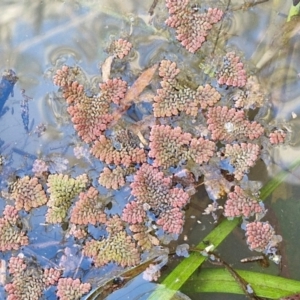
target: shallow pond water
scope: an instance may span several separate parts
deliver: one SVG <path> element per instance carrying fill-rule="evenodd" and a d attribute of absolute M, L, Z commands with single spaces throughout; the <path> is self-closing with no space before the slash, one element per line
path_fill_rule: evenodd
<path fill-rule="evenodd" d="M 116 63 L 112 72 L 115 77 L 120 76 L 131 85 L 143 70 L 165 58 L 178 61 L 179 67 L 192 66 L 185 73 L 196 82 L 208 81 L 208 77 L 198 67 L 214 47 L 214 39 L 209 37 L 202 50 L 193 54 L 187 52 L 174 37 L 174 31 L 167 28 L 163 21 L 169 16 L 163 0 L 159 1 L 151 17 L 148 12 L 153 1 L 117 0 L 101 0 L 34 2 L 2 1 L 0 7 L 4 17 L 0 21 L 0 70 L 13 69 L 18 77 L 13 96 L 6 101 L 0 120 L 0 150 L 7 162 L 0 177 L 1 191 L 7 191 L 7 182 L 31 173 L 32 165 L 35 159 L 44 158 L 56 162 L 53 167 L 54 172 L 61 170 L 74 176 L 86 171 L 102 194 L 106 194 L 113 199 L 109 213 L 120 213 L 130 194 L 129 188 L 124 188 L 121 193 L 109 191 L 96 182 L 103 164 L 93 158 L 79 160 L 74 157 L 73 148 L 78 145 L 86 147 L 74 130 L 66 110 L 66 105 L 52 81 L 55 71 L 63 65 L 78 66 L 83 70 L 83 77 L 89 93 L 93 94 L 102 80 L 100 67 L 108 56 L 107 50 L 114 39 L 129 38 L 134 49 L 125 64 Z M 217 5 L 226 11 L 218 44 L 224 51 L 235 50 L 241 55 L 251 73 L 258 75 L 268 97 L 268 102 L 261 117 L 265 122 L 286 128 L 291 131 L 289 143 L 269 149 L 265 154 L 269 163 L 260 162 L 251 171 L 248 178 L 265 183 L 281 169 L 285 169 L 299 157 L 299 120 L 300 82 L 299 33 L 285 27 L 290 4 L 285 1 L 270 1 L 252 6 L 250 1 L 225 1 Z M 246 265 L 239 262 L 241 258 L 253 255 L 247 246 L 241 229 L 236 229 L 219 248 L 219 252 L 225 261 L 240 269 L 246 269 L 281 275 L 300 280 L 299 268 L 293 259 L 299 255 L 298 218 L 300 208 L 298 199 L 300 171 L 295 170 L 286 180 L 265 202 L 269 210 L 267 218 L 284 240 L 280 247 L 284 259 L 281 269 L 273 263 L 268 269 L 263 269 L 255 264 Z M 102 276 L 118 271 L 114 263 L 102 268 L 92 268 L 90 260 L 81 254 L 80 247 L 72 238 L 67 238 L 63 226 L 45 224 L 46 207 L 40 207 L 29 214 L 21 213 L 31 243 L 20 250 L 26 255 L 36 258 L 42 267 L 64 267 L 64 276 L 80 278 L 96 287 Z M 203 187 L 199 187 L 185 213 L 186 217 L 184 229 L 178 240 L 169 246 L 173 251 L 176 245 L 187 241 L 194 246 L 215 226 L 213 217 L 201 215 L 210 201 Z M 144 289 L 154 284 L 145 282 L 139 275 L 131 285 L 112 294 L 108 299 L 146 299 Z M 240 295 L 201 294 L 201 299 L 246 299 Z M 135 107 L 132 117 L 147 114 L 151 109 L 149 102 Z M 28 131 L 22 117 L 20 103 L 28 102 Z M 53 287 L 44 293 L 47 299 L 56 299 Z M 175 258 L 164 272 L 170 272 L 179 259 Z M 182 289 L 192 299 L 199 299 L 199 295 Z M 1 252 L 1 259 L 8 260 L 12 252 Z M 39 137 L 37 126 L 43 126 L 47 129 Z M 1 212 L 6 204 L 5 198 L 0 198 Z M 206 1 L 205 7 L 214 6 L 214 1 Z M 0 287 L 0 297 L 5 298 L 4 288 Z M 152 83 L 150 89 L 158 89 L 158 83 Z M 65 171 L 61 159 L 68 159 Z M 89 228 L 96 235 L 102 235 L 95 228 Z M 219 88 L 226 94 L 225 88 Z"/>

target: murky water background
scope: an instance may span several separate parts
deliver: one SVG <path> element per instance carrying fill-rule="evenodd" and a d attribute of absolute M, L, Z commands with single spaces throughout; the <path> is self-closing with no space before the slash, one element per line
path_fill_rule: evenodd
<path fill-rule="evenodd" d="M 51 79 L 56 68 L 64 64 L 80 66 L 85 72 L 90 84 L 90 91 L 94 91 L 101 79 L 99 68 L 107 56 L 106 50 L 112 40 L 121 37 L 129 37 L 134 46 L 134 52 L 129 61 L 130 66 L 116 66 L 115 74 L 132 83 L 142 70 L 165 57 L 170 58 L 175 57 L 194 66 L 194 70 L 189 71 L 196 80 L 202 78 L 201 71 L 196 71 L 202 54 L 190 55 L 174 40 L 174 32 L 166 28 L 164 21 L 167 16 L 163 1 L 159 1 L 153 18 L 147 13 L 153 1 L 116 0 L 102 1 L 53 1 L 49 2 L 15 1 L 1 1 L 0 8 L 3 14 L 0 20 L 0 70 L 13 69 L 19 78 L 14 90 L 14 97 L 10 97 L 6 103 L 7 111 L 0 119 L 0 137 L 4 142 L 2 153 L 11 161 L 10 167 L 16 175 L 21 176 L 30 172 L 34 158 L 59 156 L 69 160 L 68 172 L 74 174 L 85 171 L 96 178 L 101 167 L 101 163 L 95 163 L 91 166 L 87 161 L 74 159 L 73 146 L 82 144 L 74 131 L 67 114 L 65 103 L 57 97 L 57 89 L 53 84 Z M 287 127 L 292 130 L 291 146 L 282 146 L 271 150 L 272 157 L 270 165 L 258 165 L 250 175 L 252 180 L 260 180 L 264 183 L 281 168 L 285 168 L 299 156 L 299 145 L 300 87 L 299 34 L 295 32 L 287 42 L 281 42 L 281 37 L 286 35 L 284 26 L 290 3 L 286 1 L 272 1 L 254 6 L 249 9 L 239 9 L 245 1 L 231 1 L 224 23 L 225 34 L 219 38 L 227 49 L 239 49 L 249 63 L 249 68 L 258 74 L 263 85 L 270 94 L 266 119 L 275 124 L 287 123 Z M 284 256 L 282 271 L 274 265 L 264 270 L 256 265 L 242 265 L 238 259 L 254 254 L 248 250 L 240 230 L 236 230 L 222 245 L 219 250 L 223 258 L 237 268 L 243 268 L 287 276 L 296 279 L 300 279 L 299 269 L 293 260 L 300 255 L 300 246 L 298 228 L 300 206 L 298 197 L 300 170 L 290 176 L 284 184 L 277 189 L 267 202 L 269 210 L 267 218 L 284 238 L 281 248 Z M 76 246 L 64 239 L 62 227 L 49 225 L 35 226 L 44 223 L 45 208 L 35 209 L 31 216 L 24 216 L 28 221 L 30 244 L 25 250 L 25 254 L 37 256 L 43 266 L 51 265 L 50 260 L 57 265 L 65 254 L 69 259 L 64 276 L 73 276 L 78 273 L 84 281 L 91 281 L 115 268 L 111 265 L 100 270 L 89 270 L 87 259 L 82 258 Z M 197 244 L 214 226 L 210 217 L 202 217 L 202 212 L 209 201 L 204 190 L 200 189 L 193 199 L 188 210 L 185 228 L 179 243 L 184 235 L 188 235 L 188 243 Z M 20 102 L 22 98 L 21 89 L 25 89 L 25 94 L 33 99 L 29 101 L 29 134 L 24 130 L 20 110 Z M 119 291 L 108 299 L 137 299 L 141 292 L 133 284 L 126 289 Z M 200 295 L 202 299 L 243 299 L 243 296 Z M 36 126 L 42 123 L 46 125 L 47 130 L 40 138 L 34 132 Z M 64 253 L 65 246 L 70 249 L 72 255 Z M 10 253 L 1 253 L 1 257 L 7 259 Z M 52 299 L 51 290 L 47 292 L 47 299 Z M 200 299 L 197 295 L 190 294 L 191 299 Z M 297 113 L 299 117 L 292 119 L 292 112 Z M 6 203 L 0 198 L 1 210 Z M 1 298 L 6 298 L 2 287 L 1 288 Z M 135 280 L 141 286 L 141 278 Z M 211 49 L 206 45 L 203 51 Z M 124 196 L 128 196 L 128 191 L 124 191 Z M 118 200 L 123 201 L 122 197 L 118 195 Z M 144 281 L 142 286 L 149 286 Z M 106 193 L 105 188 L 99 190 Z M 196 222 L 201 218 L 201 223 Z"/>

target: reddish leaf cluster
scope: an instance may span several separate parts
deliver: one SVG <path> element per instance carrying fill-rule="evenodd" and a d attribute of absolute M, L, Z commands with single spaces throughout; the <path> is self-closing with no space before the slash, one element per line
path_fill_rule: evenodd
<path fill-rule="evenodd" d="M 153 211 L 157 217 L 156 223 L 161 226 L 166 232 L 178 234 L 181 232 L 184 221 L 184 214 L 182 210 L 189 200 L 189 196 L 183 189 L 177 188 L 172 188 L 172 179 L 164 176 L 163 172 L 159 172 L 159 170 L 147 164 L 143 164 L 134 177 L 134 181 L 131 185 L 132 190 L 131 194 L 135 196 L 136 200 L 128 203 L 124 209 L 122 215 L 122 219 L 127 222 L 133 224 L 144 223 L 147 209 Z"/>
<path fill-rule="evenodd" d="M 181 43 L 189 52 L 193 53 L 197 51 L 202 45 L 206 41 L 206 37 L 214 24 L 219 22 L 223 15 L 223 11 L 217 8 L 210 8 L 204 13 L 200 13 L 191 6 L 189 4 L 189 0 L 166 0 L 166 5 L 169 10 L 170 16 L 166 21 L 166 24 L 171 27 L 176 29 L 177 38 Z"/>
<path fill-rule="evenodd" d="M 14 183 L 12 188 L 12 192 L 10 196 L 15 201 L 16 209 L 19 210 L 23 209 L 29 211 L 34 208 L 44 205 L 47 201 L 47 197 L 45 192 L 41 184 L 39 183 L 38 178 L 34 177 L 30 178 L 28 175 L 19 179 Z"/>
<path fill-rule="evenodd" d="M 124 186 L 126 184 L 125 180 L 125 176 L 126 176 L 134 172 L 134 168 L 122 168 L 118 165 L 117 167 L 111 170 L 110 168 L 105 167 L 101 173 L 98 182 L 105 187 L 109 189 L 117 190 Z"/>
<path fill-rule="evenodd" d="M 223 58 L 223 62 L 221 67 L 217 74 L 218 83 L 222 85 L 225 84 L 228 86 L 238 87 L 242 87 L 246 85 L 247 79 L 246 71 L 244 70 L 244 66 L 242 62 L 240 62 L 240 58 L 234 53 L 236 52 L 228 52 Z"/>
<path fill-rule="evenodd" d="M 264 210 L 263 206 L 261 202 L 259 202 L 257 198 L 247 194 L 241 187 L 235 185 L 234 190 L 234 191 L 229 193 L 228 195 L 228 199 L 226 201 L 224 209 L 224 215 L 229 218 L 231 218 L 243 216 L 247 218 L 257 213 L 262 213 Z"/>
<path fill-rule="evenodd" d="M 109 50 L 111 52 L 120 59 L 122 59 L 129 54 L 130 51 L 132 47 L 132 44 L 126 40 L 122 39 L 117 39 L 119 40 L 114 40 L 111 44 Z"/>
<path fill-rule="evenodd" d="M 150 149 L 149 156 L 155 159 L 153 165 L 156 167 L 161 166 L 165 168 L 172 166 L 176 166 L 182 162 L 192 160 L 200 164 L 208 162 L 213 155 L 216 147 L 214 142 L 201 138 L 196 139 L 189 133 L 182 132 L 181 127 L 171 128 L 170 126 L 160 125 L 156 125 L 152 127 L 150 135 Z"/>
<path fill-rule="evenodd" d="M 246 230 L 247 242 L 251 250 L 255 250 L 259 252 L 266 252 L 277 245 L 281 240 L 281 236 L 275 235 L 275 232 L 272 226 L 267 222 L 263 222 L 255 221 L 257 222 L 252 222 L 247 224 L 246 226 Z"/>
<path fill-rule="evenodd" d="M 265 96 L 263 92 L 262 93 L 262 88 L 258 81 L 257 77 L 256 77 L 252 75 L 247 78 L 247 82 L 243 89 L 240 89 L 236 90 L 232 98 L 234 101 L 234 105 L 236 108 L 253 109 L 260 107 L 262 107 L 265 101 Z"/>
<path fill-rule="evenodd" d="M 27 262 L 23 258 L 19 257 L 11 257 L 9 261 L 9 272 L 13 277 L 12 282 L 5 285 L 5 289 L 8 295 L 7 300 L 19 300 L 28 299 L 37 300 L 41 299 L 43 291 L 50 285 L 55 284 L 58 280 L 61 274 L 60 271 L 52 268 L 48 269 L 43 269 L 38 266 L 30 267 Z"/>
<path fill-rule="evenodd" d="M 0 220 L 0 251 L 17 250 L 22 246 L 28 245 L 28 238 L 25 234 L 25 231 L 21 230 L 19 226 L 17 226 L 21 224 L 20 219 L 18 215 L 18 211 L 14 206 L 6 205 L 3 212 L 3 216 Z"/>
<path fill-rule="evenodd" d="M 69 105 L 68 110 L 75 129 L 80 137 L 87 143 L 94 141 L 106 130 L 107 126 L 113 119 L 113 117 L 110 111 L 110 104 L 113 102 L 118 104 L 124 97 L 127 90 L 127 83 L 119 78 L 109 79 L 107 82 L 100 84 L 100 95 L 92 97 L 89 97 L 85 94 L 83 85 L 74 80 L 74 75 L 70 67 L 65 66 L 56 72 L 56 74 L 53 79 L 54 83 L 63 89 L 63 96 Z"/>
<path fill-rule="evenodd" d="M 243 143 L 239 144 L 234 144 L 232 145 L 228 144 L 226 145 L 224 154 L 223 158 L 228 158 L 229 161 L 235 169 L 233 173 L 234 173 L 234 175 L 237 180 L 241 180 L 243 178 L 244 174 L 248 172 L 250 167 L 254 166 L 258 158 L 260 153 L 260 149 L 259 145 L 255 144 L 247 143 Z"/>
<path fill-rule="evenodd" d="M 213 107 L 208 109 L 207 116 L 207 120 L 208 128 L 211 133 L 211 138 L 214 140 L 225 141 L 226 143 L 230 143 L 236 140 L 243 140 L 247 139 L 253 140 L 259 138 L 263 134 L 264 130 L 261 124 L 255 122 L 251 122 L 247 120 L 244 111 L 238 111 L 234 108 L 229 109 L 228 107 L 224 106 L 219 106 L 217 107 Z"/>
<path fill-rule="evenodd" d="M 193 116 L 197 116 L 199 108 L 205 109 L 209 106 L 212 106 L 220 100 L 221 96 L 213 87 L 208 84 L 204 86 L 200 86 L 195 90 L 185 85 L 180 84 L 176 78 L 177 74 L 180 72 L 175 63 L 168 60 L 162 60 L 159 69 L 159 74 L 163 79 L 160 83 L 162 88 L 157 90 L 157 94 L 154 98 L 153 110 L 155 117 L 160 117 L 177 115 L 182 111 Z"/>
<path fill-rule="evenodd" d="M 79 200 L 75 204 L 72 210 L 70 220 L 71 223 L 81 225 L 86 225 L 91 224 L 95 225 L 98 223 L 104 224 L 106 221 L 106 215 L 103 210 L 103 201 L 100 197 L 99 192 L 94 187 L 90 187 L 86 192 L 81 192 L 79 195 Z"/>
<path fill-rule="evenodd" d="M 114 140 L 107 138 L 102 134 L 94 144 L 91 150 L 91 152 L 95 157 L 108 164 L 123 165 L 129 167 L 131 164 L 142 163 L 146 161 L 146 154 L 143 148 L 140 148 L 133 137 L 132 133 L 129 131 L 123 130 L 118 132 Z"/>
<path fill-rule="evenodd" d="M 287 133 L 282 130 L 278 130 L 280 129 L 276 130 L 275 130 L 269 134 L 269 140 L 271 144 L 276 145 L 281 144 L 285 142 L 286 137 Z"/>
<path fill-rule="evenodd" d="M 58 296 L 60 300 L 73 300 L 82 299 L 82 296 L 90 291 L 91 287 L 91 283 L 81 283 L 80 279 L 64 278 L 60 278 L 58 282 L 57 291 L 56 295 Z"/>

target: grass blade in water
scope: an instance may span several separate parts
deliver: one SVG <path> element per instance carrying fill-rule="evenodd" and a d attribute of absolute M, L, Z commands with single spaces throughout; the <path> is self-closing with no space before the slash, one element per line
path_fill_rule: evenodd
<path fill-rule="evenodd" d="M 235 270 L 243 279 L 249 283 L 251 287 L 255 292 L 257 296 L 267 298 L 276 299 L 300 292 L 300 281 L 288 279 L 282 277 L 241 270 Z M 182 288 L 183 292 L 196 293 L 207 292 L 222 293 L 245 294 L 228 271 L 224 269 L 214 269 L 204 269 L 198 274 L 193 276 Z"/>

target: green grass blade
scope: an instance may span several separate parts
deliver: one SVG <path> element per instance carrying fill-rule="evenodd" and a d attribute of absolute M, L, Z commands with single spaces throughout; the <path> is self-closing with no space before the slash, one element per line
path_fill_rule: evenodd
<path fill-rule="evenodd" d="M 300 281 L 288 279 L 282 277 L 241 270 L 235 270 L 243 279 L 251 285 L 251 287 L 255 292 L 257 296 L 265 298 L 277 299 L 298 293 L 300 292 Z M 215 269 L 204 269 L 198 274 L 193 276 L 182 288 L 182 292 L 193 293 L 210 292 L 221 293 L 244 294 L 240 286 L 226 269 Z"/>

